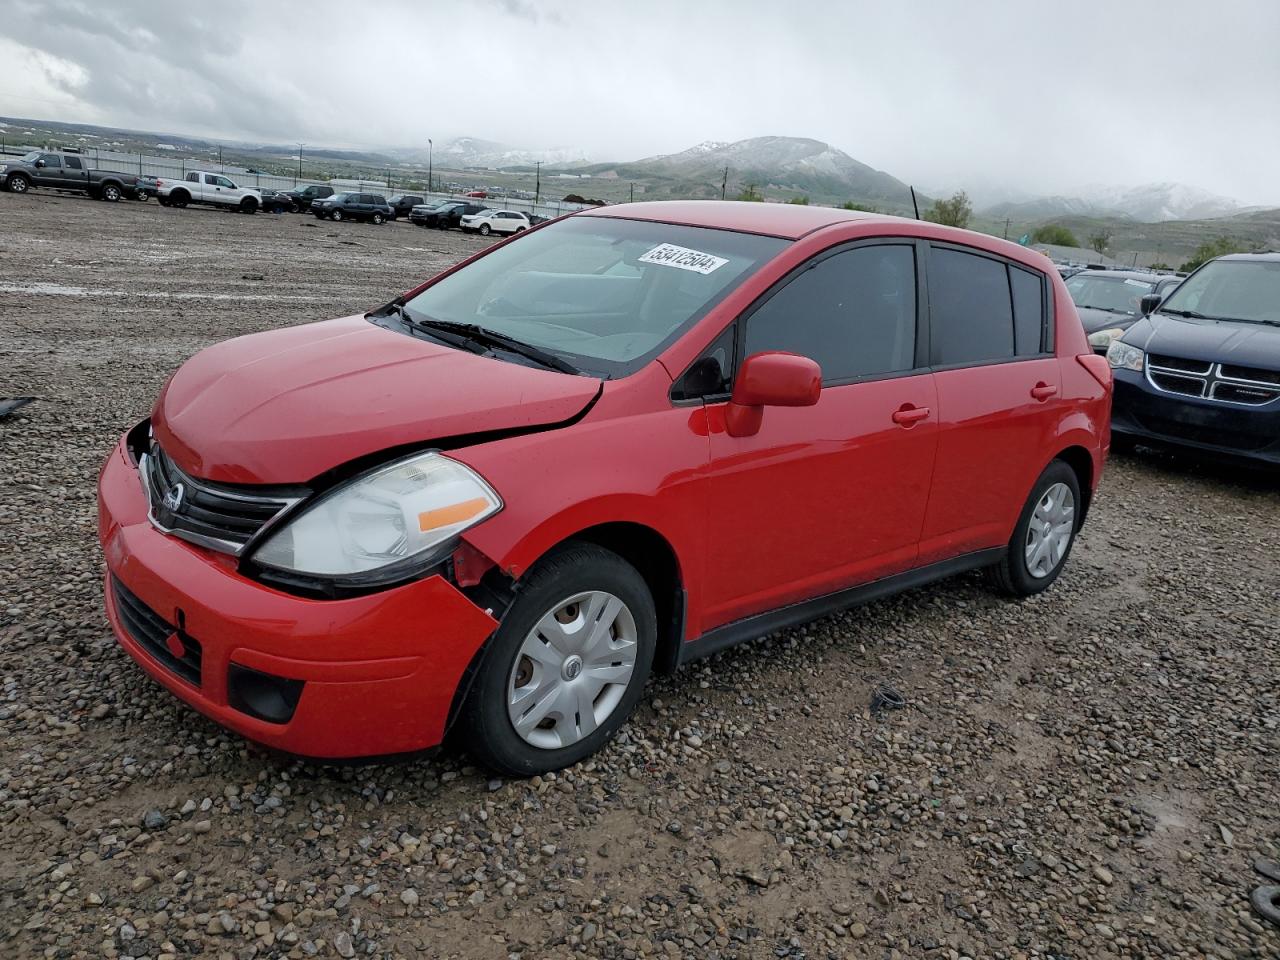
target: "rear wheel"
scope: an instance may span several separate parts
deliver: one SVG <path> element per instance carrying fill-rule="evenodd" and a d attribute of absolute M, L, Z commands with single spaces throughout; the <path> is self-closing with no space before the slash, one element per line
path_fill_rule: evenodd
<path fill-rule="evenodd" d="M 373 224 L 377 225 L 381 225 L 385 219 L 384 215 L 376 211 L 371 218 Z"/>
<path fill-rule="evenodd" d="M 640 574 L 620 556 L 593 544 L 571 544 L 538 564 L 522 584 L 519 593 L 490 642 L 463 706 L 459 730 L 464 747 L 490 767 L 510 775 L 529 776 L 560 769 L 593 754 L 611 738 L 635 708 L 649 673 L 656 645 L 656 617 L 652 595 Z"/>
<path fill-rule="evenodd" d="M 176 191 L 170 195 L 170 201 L 171 205 L 180 208 L 185 208 L 188 204 L 190 197 L 185 191 Z"/>
<path fill-rule="evenodd" d="M 1043 591 L 1057 579 L 1066 562 L 1079 527 L 1082 501 L 1078 480 L 1073 469 L 1061 460 L 1055 460 L 1040 474 L 1020 515 L 1004 557 L 986 571 L 989 582 L 1000 591 L 1015 596 L 1029 596 Z"/>
<path fill-rule="evenodd" d="M 119 185 L 112 183 L 106 183 L 100 189 L 100 198 L 109 202 L 118 202 L 122 196 L 122 192 Z"/>
<path fill-rule="evenodd" d="M 20 174 L 14 174 L 9 176 L 7 183 L 8 191 L 20 194 L 26 193 L 30 188 L 30 182 L 28 178 Z"/>

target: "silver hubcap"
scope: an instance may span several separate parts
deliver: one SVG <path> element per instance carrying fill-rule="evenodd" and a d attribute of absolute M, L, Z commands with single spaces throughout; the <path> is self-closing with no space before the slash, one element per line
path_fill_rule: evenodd
<path fill-rule="evenodd" d="M 1038 503 L 1029 520 L 1025 545 L 1025 557 L 1027 569 L 1032 576 L 1038 579 L 1050 575 L 1060 564 L 1070 544 L 1074 531 L 1074 496 L 1066 484 L 1059 482 L 1048 488 Z"/>
<path fill-rule="evenodd" d="M 625 694 L 635 669 L 637 634 L 635 621 L 628 607 L 618 597 L 603 591 L 588 591 L 563 600 L 545 614 L 521 642 L 508 682 L 508 712 L 512 725 L 524 741 L 543 750 L 568 747 L 593 733 L 615 710 Z"/>
<path fill-rule="evenodd" d="M 20 178 L 15 178 L 11 184 L 11 189 L 15 192 L 24 192 L 26 189 L 26 181 Z"/>

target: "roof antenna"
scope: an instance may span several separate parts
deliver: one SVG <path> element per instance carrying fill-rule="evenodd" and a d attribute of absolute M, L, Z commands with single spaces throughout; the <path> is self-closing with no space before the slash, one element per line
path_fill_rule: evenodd
<path fill-rule="evenodd" d="M 916 220 L 921 220 L 916 195 L 913 186 L 909 186 Z"/>

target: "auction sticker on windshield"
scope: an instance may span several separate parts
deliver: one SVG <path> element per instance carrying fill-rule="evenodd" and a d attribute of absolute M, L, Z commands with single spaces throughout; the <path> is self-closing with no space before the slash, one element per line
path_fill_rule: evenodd
<path fill-rule="evenodd" d="M 638 262 L 670 266 L 703 274 L 709 274 L 727 263 L 727 259 L 668 243 L 664 243 L 648 251 L 638 258 Z"/>

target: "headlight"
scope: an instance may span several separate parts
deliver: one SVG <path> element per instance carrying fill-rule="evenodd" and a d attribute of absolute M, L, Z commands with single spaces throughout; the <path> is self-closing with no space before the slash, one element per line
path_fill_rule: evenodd
<path fill-rule="evenodd" d="M 261 566 L 321 577 L 345 577 L 381 571 L 389 575 L 410 571 L 435 560 L 457 534 L 502 509 L 501 499 L 487 483 L 469 468 L 438 453 L 423 453 L 401 460 L 359 476 L 328 493 L 271 535 L 252 557 Z"/>
<path fill-rule="evenodd" d="M 1114 369 L 1124 368 L 1140 372 L 1143 368 L 1145 354 L 1143 350 L 1126 343 L 1119 339 L 1111 340 L 1106 356 L 1109 364 Z"/>
<path fill-rule="evenodd" d="M 1121 336 L 1125 331 L 1121 328 L 1110 328 L 1097 331 L 1088 336 L 1088 341 L 1091 346 L 1095 347 L 1108 348 L 1113 341 Z"/>

